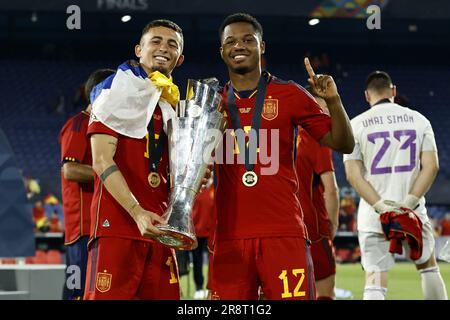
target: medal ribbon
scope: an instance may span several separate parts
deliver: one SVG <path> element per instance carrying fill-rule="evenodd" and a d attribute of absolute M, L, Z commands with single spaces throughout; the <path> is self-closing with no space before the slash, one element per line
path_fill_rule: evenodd
<path fill-rule="evenodd" d="M 166 137 L 164 130 L 161 130 L 157 145 L 155 142 L 155 138 L 154 121 L 153 116 L 147 127 L 148 133 L 149 153 L 149 168 L 150 172 L 156 172 L 160 161 L 162 157 L 162 154 L 164 149 Z"/>
<path fill-rule="evenodd" d="M 161 97 L 171 104 L 174 108 L 178 104 L 180 97 L 178 86 L 173 83 L 171 77 L 169 78 L 164 75 L 158 71 L 154 71 L 148 75 L 149 78 L 155 86 L 162 89 Z"/>
<path fill-rule="evenodd" d="M 263 75 L 261 75 L 258 83 L 256 99 L 253 112 L 251 128 L 256 131 L 257 139 L 257 145 L 255 149 L 256 151 L 259 144 L 259 131 L 261 123 L 261 117 L 266 91 L 267 86 L 267 82 Z M 238 113 L 233 87 L 230 80 L 230 83 L 227 94 L 227 104 L 229 109 L 231 120 L 232 126 L 234 130 L 243 129 Z M 238 145 L 240 150 L 245 150 L 245 167 L 247 171 L 253 171 L 254 164 L 250 164 L 250 158 L 249 153 L 251 140 L 250 138 L 248 145 L 244 142 L 244 146 Z"/>

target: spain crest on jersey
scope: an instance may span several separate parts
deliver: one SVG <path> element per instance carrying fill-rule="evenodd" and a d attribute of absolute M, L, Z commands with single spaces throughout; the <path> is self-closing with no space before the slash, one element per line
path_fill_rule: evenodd
<path fill-rule="evenodd" d="M 103 292 L 101 293 L 109 291 L 111 287 L 112 275 L 112 274 L 104 272 L 103 273 L 99 272 L 98 271 L 97 276 L 96 287 L 98 291 Z"/>
<path fill-rule="evenodd" d="M 271 120 L 275 119 L 278 115 L 278 99 L 265 99 L 264 102 L 262 113 L 262 117 L 265 119 L 270 121 Z"/>

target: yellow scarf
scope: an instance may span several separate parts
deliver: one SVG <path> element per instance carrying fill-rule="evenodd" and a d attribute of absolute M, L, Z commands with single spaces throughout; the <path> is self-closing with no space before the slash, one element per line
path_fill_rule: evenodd
<path fill-rule="evenodd" d="M 148 75 L 149 79 L 151 80 L 153 84 L 159 88 L 162 88 L 162 92 L 161 97 L 171 104 L 174 108 L 178 103 L 180 98 L 179 87 L 172 82 L 172 78 L 168 78 L 163 74 L 158 71 L 154 71 Z"/>

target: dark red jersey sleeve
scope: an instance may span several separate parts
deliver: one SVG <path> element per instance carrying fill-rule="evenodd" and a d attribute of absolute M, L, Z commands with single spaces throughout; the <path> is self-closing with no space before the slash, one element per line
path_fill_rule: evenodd
<path fill-rule="evenodd" d="M 80 115 L 72 118 L 67 122 L 61 131 L 60 135 L 61 153 L 61 160 L 64 164 L 64 162 L 82 162 L 84 158 L 88 148 L 86 136 L 86 132 L 89 118 Z"/>
<path fill-rule="evenodd" d="M 94 134 L 103 134 L 110 135 L 116 138 L 118 138 L 120 134 L 105 125 L 102 122 L 98 121 L 94 121 L 90 123 L 87 131 L 87 135 L 90 136 Z"/>
<path fill-rule="evenodd" d="M 334 171 L 334 167 L 332 157 L 332 151 L 329 147 L 322 146 L 318 145 L 315 151 L 316 151 L 316 160 L 314 164 L 314 172 L 319 175 L 325 172 L 332 171 Z"/>

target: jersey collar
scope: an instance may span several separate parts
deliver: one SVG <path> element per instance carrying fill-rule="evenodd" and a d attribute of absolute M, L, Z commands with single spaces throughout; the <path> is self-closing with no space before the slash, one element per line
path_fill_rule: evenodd
<path fill-rule="evenodd" d="M 371 106 L 373 107 L 377 105 L 387 103 L 391 103 L 390 99 L 386 98 L 384 98 L 380 100 Z"/>
<path fill-rule="evenodd" d="M 239 92 L 239 91 L 234 90 L 234 92 L 233 92 L 236 99 L 249 99 L 255 96 L 258 91 L 256 87 L 254 90 L 247 90 Z M 265 71 L 263 71 L 261 75 L 267 79 L 269 84 L 272 77 L 272 76 L 269 72 Z M 227 83 L 227 90 L 229 89 L 230 83 L 230 79 Z"/>

